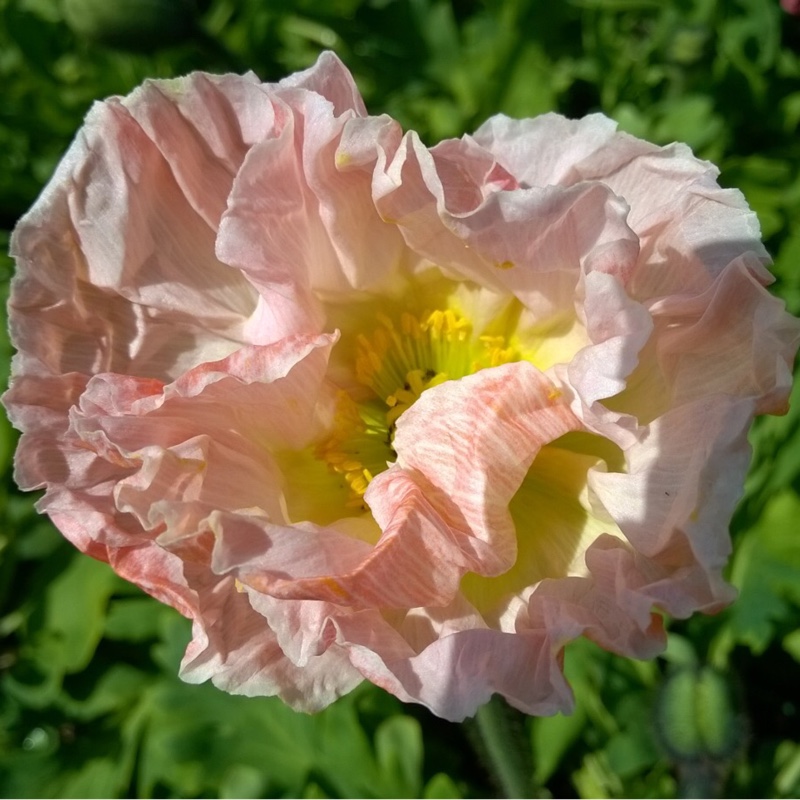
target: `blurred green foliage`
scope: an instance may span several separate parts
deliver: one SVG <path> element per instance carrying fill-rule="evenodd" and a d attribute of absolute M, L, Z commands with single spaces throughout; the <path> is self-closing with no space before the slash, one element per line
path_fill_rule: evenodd
<path fill-rule="evenodd" d="M 352 69 L 372 113 L 388 112 L 431 142 L 470 131 L 495 112 L 525 117 L 553 109 L 574 116 L 601 109 L 631 133 L 662 143 L 680 139 L 721 166 L 723 183 L 741 188 L 758 214 L 775 263 L 776 290 L 796 313 L 800 306 L 800 18 L 785 15 L 774 0 L 288 0 L 131 0 L 0 0 L 0 285 L 4 303 L 12 266 L 6 254 L 9 230 L 35 198 L 94 100 L 127 92 L 147 77 L 169 77 L 195 69 L 254 72 L 271 81 L 312 63 L 321 49 L 334 48 Z M 0 416 L 0 693 L 0 795 L 6 797 L 476 797 L 495 791 L 462 730 L 366 685 L 314 718 L 293 713 L 276 700 L 232 698 L 208 686 L 185 686 L 174 676 L 188 635 L 187 622 L 114 576 L 105 566 L 76 554 L 13 486 L 10 476 L 15 434 Z M 674 623 L 666 656 L 648 664 L 619 659 L 582 640 L 567 648 L 566 669 L 578 701 L 574 715 L 524 721 L 540 796 L 620 797 L 729 796 L 795 797 L 800 795 L 800 397 L 797 391 L 789 415 L 759 420 L 753 431 L 754 463 L 733 529 L 735 548 L 730 573 L 741 599 L 719 616 Z M 7 379 L 10 346 L 0 335 L 0 382 Z M 691 705 L 705 710 L 700 728 Z"/>

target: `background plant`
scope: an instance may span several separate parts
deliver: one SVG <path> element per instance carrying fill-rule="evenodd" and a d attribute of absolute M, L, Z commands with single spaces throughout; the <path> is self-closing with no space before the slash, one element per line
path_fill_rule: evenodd
<path fill-rule="evenodd" d="M 598 109 L 615 118 L 625 130 L 657 142 L 684 141 L 720 166 L 722 184 L 739 187 L 758 213 L 777 277 L 774 290 L 800 313 L 800 18 L 783 14 L 776 0 L 290 0 L 277 4 L 261 0 L 140 0 L 124 13 L 103 0 L 0 0 L 0 249 L 5 254 L 9 230 L 35 199 L 95 98 L 126 93 L 147 77 L 171 77 L 194 69 L 252 71 L 271 81 L 310 64 L 321 49 L 335 49 L 353 71 L 372 113 L 389 112 L 430 143 L 470 131 L 495 112 L 526 117 L 553 109 L 575 117 Z M 476 797 L 503 791 L 471 756 L 471 730 L 444 722 L 366 685 L 314 718 L 293 713 L 278 701 L 229 697 L 208 686 L 184 686 L 174 675 L 188 635 L 186 621 L 114 576 L 106 566 L 77 554 L 14 487 L 10 476 L 15 434 L 0 417 L 0 794 L 10 797 Z M 759 420 L 752 433 L 754 459 L 743 500 L 733 522 L 734 554 L 729 574 L 742 597 L 721 615 L 672 623 L 666 656 L 648 663 L 619 659 L 581 640 L 568 647 L 565 667 L 578 699 L 574 716 L 524 720 L 516 736 L 533 760 L 533 791 L 543 797 L 661 797 L 698 794 L 787 797 L 800 795 L 800 497 L 800 395 L 786 416 Z M 0 339 L 0 380 L 5 382 L 11 347 Z M 0 259 L 3 293 L 13 267 L 4 254 Z"/>

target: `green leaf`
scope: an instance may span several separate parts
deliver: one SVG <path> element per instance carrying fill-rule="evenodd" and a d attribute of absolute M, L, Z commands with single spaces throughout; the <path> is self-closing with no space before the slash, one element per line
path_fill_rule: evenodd
<path fill-rule="evenodd" d="M 371 743 L 364 730 L 355 709 L 358 699 L 358 692 L 341 699 L 311 719 L 313 726 L 314 736 L 309 748 L 314 754 L 314 764 L 327 781 L 323 788 L 338 796 L 374 796 L 381 793 L 381 775 Z M 368 691 L 371 687 L 364 687 L 362 691 Z"/>
<path fill-rule="evenodd" d="M 64 781 L 60 788 L 58 797 L 63 798 L 107 798 L 117 796 L 122 787 L 120 785 L 118 766 L 112 758 L 91 759 L 79 770 Z"/>
<path fill-rule="evenodd" d="M 381 772 L 381 779 L 386 796 L 415 798 L 419 796 L 421 784 L 421 773 L 423 752 L 421 728 L 418 722 L 411 717 L 398 715 L 385 720 L 378 728 L 375 735 L 375 747 L 378 765 Z"/>
<path fill-rule="evenodd" d="M 152 598 L 144 597 L 114 599 L 109 606 L 109 611 L 105 621 L 104 636 L 110 639 L 134 642 L 142 642 L 157 638 L 162 629 L 165 607 Z"/>
<path fill-rule="evenodd" d="M 43 602 L 39 598 L 33 612 L 25 611 L 20 617 L 30 617 L 23 626 L 20 622 L 20 630 L 29 629 L 29 635 L 13 668 L 4 677 L 6 690 L 25 705 L 41 708 L 55 701 L 65 675 L 83 670 L 89 663 L 102 636 L 107 602 L 118 580 L 108 566 L 87 557 L 75 554 L 67 566 L 45 589 Z"/>
<path fill-rule="evenodd" d="M 425 800 L 449 800 L 447 799 L 459 800 L 463 795 L 451 777 L 444 773 L 437 773 L 428 782 L 424 788 L 422 795 Z"/>
<path fill-rule="evenodd" d="M 729 629 L 734 643 L 746 644 L 755 654 L 763 652 L 773 637 L 776 624 L 800 617 L 800 538 L 797 534 L 797 521 L 800 517 L 800 500 L 793 491 L 784 491 L 768 503 L 759 521 L 738 541 L 730 578 L 741 594 L 729 612 Z"/>
<path fill-rule="evenodd" d="M 693 667 L 697 665 L 698 661 L 698 657 L 690 639 L 670 631 L 668 638 L 667 647 L 661 657 L 670 664 L 677 667 Z"/>
<path fill-rule="evenodd" d="M 253 766 L 242 764 L 234 764 L 223 775 L 220 783 L 219 798 L 230 798 L 234 800 L 238 798 L 260 798 L 264 796 L 265 782 L 263 772 L 259 769 Z"/>
<path fill-rule="evenodd" d="M 621 779 L 611 768 L 606 757 L 603 752 L 589 753 L 584 759 L 580 768 L 573 776 L 574 785 L 581 798 L 595 798 L 602 799 L 622 796 L 624 789 Z"/>
<path fill-rule="evenodd" d="M 75 720 L 90 720 L 123 709 L 135 706 L 144 690 L 152 681 L 152 676 L 128 664 L 119 663 L 110 665 L 108 669 L 101 674 L 89 696 L 82 700 L 69 697 L 63 700 L 61 705 Z"/>
<path fill-rule="evenodd" d="M 535 780 L 540 785 L 546 783 L 555 772 L 570 747 L 578 740 L 585 728 L 587 721 L 587 716 L 582 706 L 578 706 L 571 715 L 558 715 L 533 719 L 532 742 L 534 756 Z"/>
<path fill-rule="evenodd" d="M 694 94 L 671 98 L 662 105 L 660 119 L 653 129 L 652 134 L 657 141 L 667 143 L 674 141 L 680 141 L 688 144 L 696 151 L 711 157 L 717 158 L 722 154 L 718 146 L 725 136 L 726 131 L 723 119 L 714 111 L 712 99 L 706 95 Z"/>
<path fill-rule="evenodd" d="M 625 779 L 648 770 L 660 759 L 661 755 L 646 731 L 639 730 L 621 732 L 610 739 L 605 749 L 608 763 L 610 767 L 616 774 Z"/>
<path fill-rule="evenodd" d="M 315 718 L 294 712 L 276 698 L 247 698 L 227 695 L 211 685 L 189 686 L 169 677 L 154 686 L 148 697 L 146 722 L 139 759 L 138 786 L 142 797 L 170 795 L 184 796 L 215 792 L 223 782 L 230 793 L 255 791 L 249 780 L 257 769 L 262 781 L 258 790 L 267 794 L 299 794 L 315 759 L 314 736 Z"/>
<path fill-rule="evenodd" d="M 775 753 L 775 788 L 780 796 L 789 797 L 797 797 L 800 792 L 800 746 L 797 742 L 783 741 Z"/>
<path fill-rule="evenodd" d="M 794 659 L 800 663 L 800 629 L 798 629 L 784 637 L 782 641 L 782 645 L 785 651 L 791 655 Z"/>
<path fill-rule="evenodd" d="M 66 672 L 75 672 L 87 666 L 102 635 L 108 599 L 113 591 L 117 578 L 108 565 L 85 556 L 76 556 L 68 567 L 48 588 L 45 611 L 45 633 L 53 637 L 58 644 L 58 657 Z"/>

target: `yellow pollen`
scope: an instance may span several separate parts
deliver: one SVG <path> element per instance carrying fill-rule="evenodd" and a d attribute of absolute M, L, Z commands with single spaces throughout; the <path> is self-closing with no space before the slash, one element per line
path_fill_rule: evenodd
<path fill-rule="evenodd" d="M 352 163 L 353 159 L 351 155 L 346 152 L 342 151 L 336 153 L 335 158 L 335 165 L 337 169 L 342 169 L 348 166 Z"/>
<path fill-rule="evenodd" d="M 326 463 L 333 472 L 340 476 L 350 490 L 349 506 L 356 507 L 362 505 L 362 498 L 375 472 L 385 469 L 387 462 L 394 457 L 388 443 L 388 432 L 380 411 L 367 407 L 359 407 L 346 392 L 342 391 L 338 395 L 332 429 L 327 439 L 316 446 L 314 453 L 316 458 Z"/>
<path fill-rule="evenodd" d="M 370 335 L 361 333 L 356 336 L 355 376 L 358 382 L 372 391 L 376 399 L 357 403 L 344 391 L 339 398 L 331 433 L 315 450 L 315 455 L 343 480 L 349 491 L 348 507 L 363 507 L 363 496 L 374 476 L 396 457 L 391 447 L 397 420 L 416 402 L 425 391 L 446 381 L 459 379 L 485 368 L 517 360 L 520 356 L 503 335 L 474 336 L 471 322 L 452 309 L 436 309 L 416 316 L 406 310 L 394 319 L 383 313 L 376 314 L 377 325 Z"/>
<path fill-rule="evenodd" d="M 407 311 L 401 314 L 398 325 L 384 314 L 377 314 L 378 326 L 370 338 L 362 334 L 357 337 L 356 377 L 361 384 L 371 388 L 385 403 L 392 404 L 391 397 L 396 397 L 399 390 L 412 391 L 417 397 L 426 388 L 431 377 L 440 374 L 446 375 L 444 379 L 461 377 L 473 371 L 468 355 L 472 331 L 471 323 L 452 309 L 439 309 L 424 314 L 418 318 Z"/>

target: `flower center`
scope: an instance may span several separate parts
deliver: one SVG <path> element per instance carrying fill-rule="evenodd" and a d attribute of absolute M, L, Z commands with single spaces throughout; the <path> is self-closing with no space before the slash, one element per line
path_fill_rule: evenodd
<path fill-rule="evenodd" d="M 344 478 L 350 490 L 346 506 L 357 509 L 363 506 L 362 497 L 374 475 L 386 468 L 387 463 L 395 457 L 385 416 L 378 403 L 372 402 L 358 404 L 343 390 L 339 395 L 331 435 L 315 448 L 314 455 L 336 473 Z"/>
<path fill-rule="evenodd" d="M 315 449 L 315 456 L 345 478 L 350 490 L 349 507 L 363 506 L 362 496 L 374 475 L 383 470 L 396 457 L 392 445 L 397 420 L 428 389 L 449 380 L 458 379 L 484 368 L 511 362 L 521 358 L 515 348 L 508 346 L 505 336 L 474 336 L 471 322 L 452 309 L 424 312 L 420 317 L 404 311 L 396 321 L 381 313 L 376 315 L 378 324 L 371 335 L 359 334 L 356 339 L 355 375 L 358 382 L 371 391 L 373 398 L 357 403 L 345 391 L 340 394 L 331 435 Z"/>
<path fill-rule="evenodd" d="M 504 336 L 483 336 L 473 339 L 471 322 L 451 309 L 429 312 L 418 318 L 407 312 L 402 314 L 397 326 L 385 315 L 377 314 L 379 324 L 370 339 L 362 334 L 358 336 L 358 352 L 356 360 L 356 376 L 359 382 L 373 390 L 388 406 L 387 419 L 391 425 L 419 398 L 423 391 L 448 380 L 461 378 L 488 366 L 496 366 L 513 360 L 519 356 L 512 348 L 507 347 Z"/>

